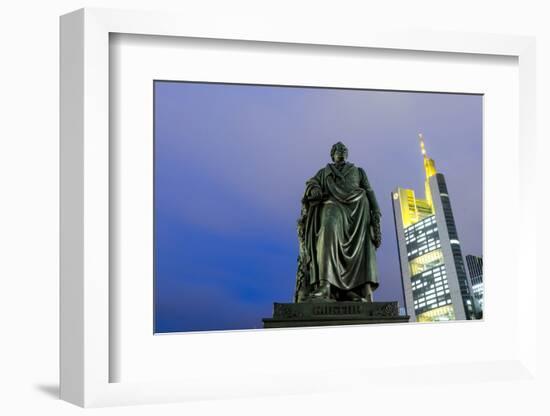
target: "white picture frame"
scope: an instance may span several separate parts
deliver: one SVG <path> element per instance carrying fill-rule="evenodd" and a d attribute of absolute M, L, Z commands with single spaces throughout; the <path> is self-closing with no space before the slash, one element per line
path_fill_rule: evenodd
<path fill-rule="evenodd" d="M 522 381 L 535 375 L 536 322 L 530 312 L 536 308 L 536 282 L 538 277 L 533 249 L 537 220 L 533 213 L 535 184 L 529 173 L 535 163 L 535 45 L 533 37 L 457 33 L 385 32 L 337 33 L 324 30 L 303 32 L 298 29 L 220 21 L 207 27 L 185 15 L 100 9 L 83 9 L 61 17 L 61 340 L 61 398 L 84 407 L 191 400 L 197 398 L 238 397 L 266 394 L 309 393 L 374 386 L 382 380 L 401 378 L 411 385 L 416 381 L 406 376 L 411 372 L 410 362 L 397 362 L 396 367 L 377 367 L 375 363 L 365 364 L 364 370 L 369 370 L 370 379 L 329 368 L 330 379 L 339 379 L 337 383 L 319 383 L 318 374 L 307 368 L 294 373 L 282 366 L 281 371 L 236 375 L 236 369 L 230 372 L 194 368 L 189 374 L 163 378 L 151 376 L 147 380 L 114 382 L 111 369 L 120 358 L 112 347 L 113 330 L 112 315 L 116 307 L 113 294 L 117 289 L 109 279 L 114 263 L 109 249 L 113 223 L 111 202 L 113 198 L 110 175 L 115 169 L 110 152 L 110 85 L 109 68 L 110 34 L 162 36 L 309 45 L 330 45 L 336 48 L 361 48 L 433 52 L 443 54 L 499 55 L 517 58 L 519 71 L 519 161 L 516 195 L 519 201 L 517 263 L 522 265 L 521 283 L 530 287 L 531 291 L 515 292 L 514 307 L 510 312 L 509 320 L 514 323 L 511 339 L 515 345 L 495 355 L 495 359 L 447 360 L 439 358 L 437 363 L 419 360 L 414 368 L 422 380 L 448 371 L 458 381 L 483 372 L 489 379 L 504 374 L 510 379 Z M 266 331 L 261 346 L 284 338 L 290 343 L 301 337 L 301 342 L 326 341 L 337 331 L 339 336 L 353 341 L 363 328 L 325 329 Z M 240 341 L 226 333 L 210 334 L 209 342 L 232 341 L 237 348 Z M 414 325 L 400 328 L 412 338 L 421 331 L 431 331 Z M 453 332 L 467 331 L 466 326 L 457 325 L 444 329 Z"/>

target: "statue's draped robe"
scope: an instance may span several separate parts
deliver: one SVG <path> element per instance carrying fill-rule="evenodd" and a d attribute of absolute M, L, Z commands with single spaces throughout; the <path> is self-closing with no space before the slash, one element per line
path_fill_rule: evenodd
<path fill-rule="evenodd" d="M 374 291 L 379 284 L 375 255 L 374 234 L 372 224 L 372 212 L 379 212 L 377 201 L 363 169 L 355 166 L 351 163 L 346 163 L 340 170 L 333 164 L 329 164 L 307 182 L 303 200 L 302 215 L 299 221 L 300 251 L 297 291 L 310 292 L 320 280 L 327 280 L 334 286 L 343 290 L 352 290 L 370 282 Z M 322 200 L 317 202 L 307 200 L 314 187 L 319 187 L 324 196 Z"/>

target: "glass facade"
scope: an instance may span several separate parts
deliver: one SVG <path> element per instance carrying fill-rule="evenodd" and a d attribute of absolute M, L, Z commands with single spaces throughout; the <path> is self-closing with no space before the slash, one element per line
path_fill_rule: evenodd
<path fill-rule="evenodd" d="M 424 144 L 423 136 L 419 135 L 420 145 L 424 161 L 425 178 L 425 199 L 417 198 L 413 189 L 397 188 L 392 194 L 395 221 L 405 302 L 409 314 L 414 315 L 419 322 L 475 318 L 477 309 L 474 302 L 472 285 L 468 277 L 446 182 L 443 174 L 438 173 L 433 159 L 428 157 Z"/>
<path fill-rule="evenodd" d="M 482 257 L 471 255 L 466 255 L 466 261 L 470 277 L 472 288 L 473 295 L 477 302 L 481 310 L 483 310 L 484 285 L 483 284 L 483 262 Z"/>
<path fill-rule="evenodd" d="M 467 319 L 472 319 L 476 312 L 472 299 L 472 295 L 463 258 L 453 213 L 446 183 L 444 175 L 440 173 L 436 173 L 436 182 L 439 189 L 441 204 L 449 237 L 449 241 L 452 253 L 463 304 Z"/>
<path fill-rule="evenodd" d="M 404 229 L 405 239 L 407 250 L 407 255 L 410 271 L 414 308 L 417 319 L 422 316 L 424 321 L 446 319 L 454 319 L 454 314 L 443 256 L 435 215 L 432 215 Z"/>
<path fill-rule="evenodd" d="M 428 311 L 417 316 L 417 321 L 420 322 L 445 321 L 452 320 L 456 319 L 454 311 L 452 305 L 447 305 L 449 306 L 444 306 Z"/>
<path fill-rule="evenodd" d="M 484 306 L 483 301 L 483 291 L 484 293 L 483 287 L 483 283 L 479 283 L 477 284 L 473 284 L 472 287 L 473 294 L 478 303 L 479 306 L 482 311 Z"/>

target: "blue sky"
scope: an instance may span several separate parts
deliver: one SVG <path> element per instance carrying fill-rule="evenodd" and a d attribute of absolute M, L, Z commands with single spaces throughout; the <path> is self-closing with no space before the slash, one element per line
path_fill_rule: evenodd
<path fill-rule="evenodd" d="M 435 161 L 438 171 L 445 174 L 464 254 L 482 255 L 482 96 L 476 95 L 196 83 L 156 81 L 155 87 L 155 332 L 167 332 L 261 328 L 261 318 L 271 316 L 273 302 L 290 302 L 293 295 L 298 248 L 296 226 L 305 181 L 330 161 L 330 147 L 339 140 L 348 145 L 350 161 L 365 169 L 381 205 L 383 242 L 378 252 L 381 287 L 375 292 L 375 301 L 398 300 L 402 306 L 402 293 L 390 193 L 397 186 L 411 188 L 423 197 L 424 172 L 417 134 L 423 132 L 428 153 Z"/>

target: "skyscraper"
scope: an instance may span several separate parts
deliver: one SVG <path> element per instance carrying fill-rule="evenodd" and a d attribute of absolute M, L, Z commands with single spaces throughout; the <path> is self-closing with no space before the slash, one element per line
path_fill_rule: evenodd
<path fill-rule="evenodd" d="M 474 297 L 481 310 L 483 309 L 483 295 L 484 291 L 483 280 L 483 262 L 482 257 L 471 255 L 467 255 L 465 256 L 473 294 Z"/>
<path fill-rule="evenodd" d="M 425 173 L 424 198 L 418 198 L 413 189 L 396 188 L 392 193 L 392 199 L 405 305 L 406 310 L 413 321 L 423 322 L 462 319 L 474 319 L 476 312 L 472 295 L 472 289 L 467 274 L 444 174 L 437 172 L 434 160 L 428 157 L 422 134 L 418 134 L 423 157 Z"/>

